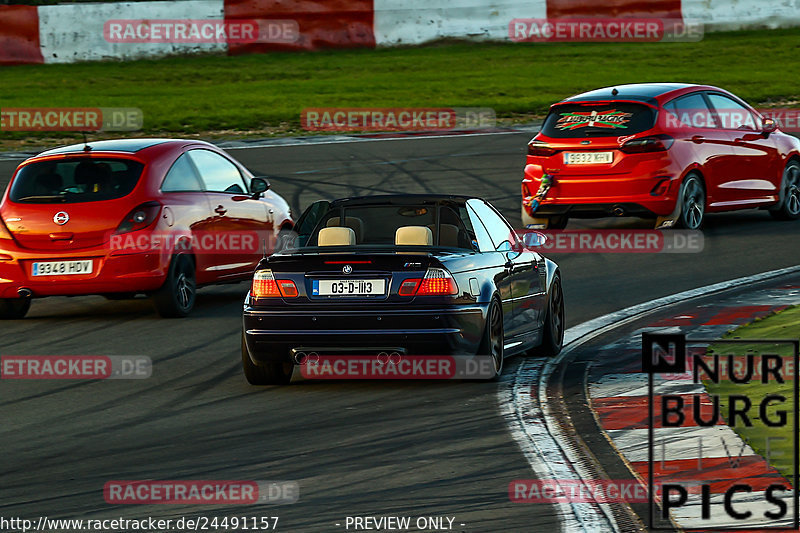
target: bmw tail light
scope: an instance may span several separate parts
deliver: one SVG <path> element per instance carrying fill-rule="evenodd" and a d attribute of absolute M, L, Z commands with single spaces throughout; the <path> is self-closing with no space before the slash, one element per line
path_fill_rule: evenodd
<path fill-rule="evenodd" d="M 456 283 L 452 275 L 447 270 L 439 268 L 429 268 L 423 279 L 405 279 L 397 293 L 402 296 L 409 296 L 418 295 L 422 296 L 439 295 L 455 295 L 459 292 Z"/>
<path fill-rule="evenodd" d="M 662 134 L 660 135 L 644 137 L 627 141 L 620 148 L 621 151 L 628 154 L 658 152 L 667 151 L 674 144 L 674 138 L 668 135 Z"/>
<path fill-rule="evenodd" d="M 535 140 L 531 140 L 528 144 L 528 155 L 531 156 L 549 157 L 556 154 L 559 151 L 544 142 Z"/>
<path fill-rule="evenodd" d="M 298 296 L 298 290 L 293 280 L 276 280 L 271 270 L 266 269 L 264 270 L 259 270 L 255 272 L 251 288 L 251 296 L 255 298 L 270 298 L 281 297 L 292 298 Z"/>
<path fill-rule="evenodd" d="M 142 204 L 133 209 L 123 220 L 118 227 L 116 231 L 117 234 L 127 233 L 144 229 L 151 225 L 157 217 L 161 208 L 161 204 L 153 201 Z"/>

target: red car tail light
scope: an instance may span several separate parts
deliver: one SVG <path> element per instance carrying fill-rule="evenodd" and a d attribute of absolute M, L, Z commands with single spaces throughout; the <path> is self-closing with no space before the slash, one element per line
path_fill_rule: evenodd
<path fill-rule="evenodd" d="M 528 144 L 528 155 L 532 156 L 549 157 L 556 154 L 558 150 L 541 141 L 532 140 Z"/>
<path fill-rule="evenodd" d="M 662 134 L 658 135 L 650 136 L 630 140 L 624 143 L 620 148 L 621 152 L 628 154 L 645 153 L 667 151 L 674 144 L 674 138 L 668 135 Z"/>
<path fill-rule="evenodd" d="M 271 270 L 259 270 L 255 272 L 251 288 L 251 296 L 255 298 L 272 298 L 282 296 L 288 298 L 298 297 L 298 290 L 293 280 L 276 280 Z"/>
<path fill-rule="evenodd" d="M 447 270 L 438 268 L 429 268 L 423 279 L 410 279 L 404 280 L 398 292 L 399 295 L 403 296 L 424 295 L 422 296 L 439 295 L 454 295 L 458 293 L 458 289 L 455 281 L 453 277 Z"/>
<path fill-rule="evenodd" d="M 160 203 L 153 201 L 139 205 L 135 208 L 125 217 L 116 230 L 116 234 L 121 234 L 145 229 L 153 223 L 159 214 L 161 207 Z"/>

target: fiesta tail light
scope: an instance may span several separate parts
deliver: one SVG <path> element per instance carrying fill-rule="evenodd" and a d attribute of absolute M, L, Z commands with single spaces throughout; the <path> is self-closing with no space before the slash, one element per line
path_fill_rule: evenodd
<path fill-rule="evenodd" d="M 398 294 L 402 296 L 409 296 L 454 295 L 458 293 L 458 289 L 455 281 L 453 277 L 447 270 L 439 268 L 429 268 L 422 279 L 417 278 L 404 280 L 401 285 Z"/>
<path fill-rule="evenodd" d="M 161 208 L 161 204 L 157 202 L 153 201 L 139 205 L 127 214 L 116 230 L 116 234 L 120 234 L 127 233 L 144 229 L 151 225 L 157 217 Z"/>
<path fill-rule="evenodd" d="M 255 272 L 251 288 L 251 296 L 255 298 L 273 298 L 278 297 L 293 298 L 298 296 L 298 291 L 295 283 L 291 280 L 276 280 L 271 270 L 259 270 Z"/>
<path fill-rule="evenodd" d="M 556 154 L 559 151 L 547 144 L 547 143 L 540 141 L 533 140 L 528 143 L 528 155 L 530 156 L 549 157 Z"/>
<path fill-rule="evenodd" d="M 621 152 L 629 154 L 659 152 L 666 151 L 670 149 L 674 142 L 674 138 L 668 135 L 662 134 L 660 135 L 649 136 L 630 140 L 624 143 L 620 148 Z"/>

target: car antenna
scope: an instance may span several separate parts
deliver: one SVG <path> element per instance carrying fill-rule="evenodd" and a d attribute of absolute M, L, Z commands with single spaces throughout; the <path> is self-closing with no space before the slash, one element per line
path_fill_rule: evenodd
<path fill-rule="evenodd" d="M 83 151 L 86 152 L 90 152 L 93 148 L 88 144 L 87 133 L 84 131 L 80 132 L 82 133 L 84 141 L 84 146 Z"/>
<path fill-rule="evenodd" d="M 617 96 L 619 93 L 618 89 L 616 88 L 615 87 L 612 91 L 612 95 L 615 96 Z"/>

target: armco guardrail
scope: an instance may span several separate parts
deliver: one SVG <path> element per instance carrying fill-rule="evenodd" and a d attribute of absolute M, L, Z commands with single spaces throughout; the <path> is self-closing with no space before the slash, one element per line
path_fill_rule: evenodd
<path fill-rule="evenodd" d="M 391 0 L 179 0 L 174 2 L 84 3 L 41 6 L 0 6 L 0 64 L 31 63 L 59 63 L 110 59 L 126 60 L 178 54 L 215 52 L 232 54 L 259 53 L 274 51 L 387 46 L 420 44 L 443 38 L 509 41 L 509 23 L 516 19 L 540 19 L 635 18 L 677 21 L 686 20 L 704 24 L 706 30 L 724 30 L 751 27 L 777 27 L 800 26 L 800 0 L 765 2 L 761 0 L 651 0 L 646 2 L 627 0 L 433 0 L 407 0 L 402 3 Z M 113 39 L 108 28 L 111 23 L 116 24 Z"/>

